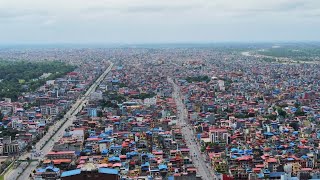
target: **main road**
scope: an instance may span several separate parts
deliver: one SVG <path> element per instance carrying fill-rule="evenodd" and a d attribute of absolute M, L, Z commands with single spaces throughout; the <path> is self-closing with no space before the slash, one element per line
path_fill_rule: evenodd
<path fill-rule="evenodd" d="M 111 70 L 113 66 L 113 64 L 111 61 L 109 66 L 97 79 L 89 88 L 84 95 L 77 99 L 77 100 L 72 106 L 68 112 L 66 113 L 62 119 L 49 128 L 48 133 L 40 139 L 37 143 L 35 147 L 35 152 L 41 153 L 39 157 L 34 157 L 32 152 L 23 154 L 18 160 L 25 160 L 28 156 L 30 159 L 34 159 L 38 160 L 33 162 L 26 166 L 25 167 L 25 163 L 21 163 L 17 168 L 12 170 L 6 175 L 5 180 L 24 180 L 28 179 L 30 174 L 38 165 L 40 160 L 44 158 L 44 157 L 52 148 L 55 142 L 59 140 L 63 136 L 65 129 L 69 127 L 73 122 L 76 118 L 76 116 L 88 102 L 88 99 L 91 93 L 93 93 L 101 82 Z M 20 177 L 19 175 L 22 168 L 23 171 Z"/>
<path fill-rule="evenodd" d="M 178 122 L 182 127 L 182 133 L 190 150 L 191 155 L 193 162 L 197 169 L 197 174 L 200 175 L 203 180 L 212 180 L 214 176 L 213 177 L 213 172 L 208 168 L 204 160 L 200 151 L 200 149 L 195 140 L 195 136 L 191 126 L 190 127 L 187 121 L 188 117 L 187 115 L 187 111 L 183 102 L 182 101 L 182 97 L 180 89 L 178 85 L 169 77 L 168 78 L 168 82 L 172 84 L 173 88 L 173 94 L 172 94 L 177 106 L 178 118 Z"/>

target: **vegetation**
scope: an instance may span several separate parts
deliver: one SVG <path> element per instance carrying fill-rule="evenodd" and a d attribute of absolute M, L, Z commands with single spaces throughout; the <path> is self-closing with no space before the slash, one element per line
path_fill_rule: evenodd
<path fill-rule="evenodd" d="M 277 108 L 277 109 L 279 116 L 286 117 L 287 117 L 287 115 L 286 111 L 285 111 L 281 108 Z"/>
<path fill-rule="evenodd" d="M 62 62 L 55 61 L 45 62 L 35 62 L 17 61 L 13 62 L 9 61 L 0 61 L 0 99 L 5 97 L 10 98 L 16 100 L 21 93 L 24 92 L 34 91 L 35 90 L 42 85 L 48 80 L 58 78 L 75 69 L 75 67 Z M 48 77 L 40 78 L 44 73 L 52 73 Z"/>
<path fill-rule="evenodd" d="M 275 120 L 277 117 L 277 115 L 273 114 L 269 114 L 263 117 L 269 120 Z"/>
<path fill-rule="evenodd" d="M 155 96 L 157 94 L 153 93 L 141 93 L 141 94 L 133 96 L 130 97 L 137 99 L 142 99 L 143 100 L 147 98 L 151 98 Z"/>
<path fill-rule="evenodd" d="M 210 80 L 211 79 L 207 76 L 196 76 L 192 77 L 187 77 L 186 80 L 188 83 L 197 82 L 207 82 L 207 84 Z"/>
<path fill-rule="evenodd" d="M 2 163 L 0 167 L 0 175 L 3 171 L 4 173 L 4 171 L 10 164 L 12 167 L 12 161 L 8 159 Z"/>
<path fill-rule="evenodd" d="M 308 61 L 319 60 L 320 52 L 320 48 L 317 46 L 283 46 L 285 47 L 276 48 L 272 48 L 266 49 L 263 51 L 259 51 L 256 53 L 263 55 L 274 57 L 284 57 L 291 58 L 295 60 Z M 265 59 L 262 60 L 271 61 L 272 63 L 272 58 L 267 58 Z"/>
<path fill-rule="evenodd" d="M 295 113 L 295 116 L 305 116 L 305 112 L 300 108 L 299 107 Z"/>
<path fill-rule="evenodd" d="M 249 118 L 249 115 L 247 114 L 241 113 L 237 113 L 233 116 L 236 118 Z"/>
<path fill-rule="evenodd" d="M 277 61 L 273 58 L 263 57 L 262 60 L 263 61 L 271 63 Z"/>
<path fill-rule="evenodd" d="M 127 87 L 127 84 L 123 83 L 120 83 L 118 84 L 120 88 Z"/>
<path fill-rule="evenodd" d="M 8 136 L 12 136 L 11 137 L 13 141 L 15 139 L 15 135 L 18 134 L 18 130 L 10 128 L 5 128 L 4 126 L 0 126 L 0 137 Z"/>
<path fill-rule="evenodd" d="M 116 108 L 119 106 L 115 103 L 113 103 L 109 100 L 107 101 L 102 101 L 101 104 L 102 107 L 109 107 Z"/>

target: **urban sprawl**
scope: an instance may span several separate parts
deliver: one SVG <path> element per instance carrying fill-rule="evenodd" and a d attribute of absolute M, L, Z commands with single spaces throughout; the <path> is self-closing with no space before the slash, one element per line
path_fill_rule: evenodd
<path fill-rule="evenodd" d="M 237 51 L 201 47 L 197 48 L 132 48 L 94 49 L 4 50 L 0 52 L 1 58 L 15 61 L 21 59 L 34 62 L 44 60 L 49 61 L 60 60 L 77 67 L 60 78 L 48 80 L 35 91 L 21 94 L 16 101 L 4 96 L 0 102 L 2 119 L 0 123 L 1 133 L 8 131 L 17 131 L 14 136 L 0 134 L 1 170 L 5 180 L 48 179 L 72 180 L 89 179 L 98 179 L 118 180 L 122 179 L 157 180 L 193 179 L 214 180 L 242 180 L 274 179 L 289 180 L 320 179 L 320 157 L 319 152 L 320 128 L 320 99 L 319 95 L 320 79 L 320 65 L 315 63 L 277 62 L 268 62 L 257 56 L 253 56 Z"/>

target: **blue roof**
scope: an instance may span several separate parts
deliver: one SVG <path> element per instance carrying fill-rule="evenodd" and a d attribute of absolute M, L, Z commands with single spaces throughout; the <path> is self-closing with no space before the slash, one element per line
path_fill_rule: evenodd
<path fill-rule="evenodd" d="M 112 142 L 112 140 L 105 140 L 107 139 L 98 141 L 100 143 Z"/>
<path fill-rule="evenodd" d="M 145 162 L 147 163 L 141 165 L 141 167 L 148 166 L 150 165 L 149 162 Z"/>
<path fill-rule="evenodd" d="M 271 136 L 275 135 L 274 134 L 270 132 L 266 132 L 265 134 L 264 132 L 264 135 Z"/>
<path fill-rule="evenodd" d="M 276 148 L 281 149 L 285 147 L 282 145 L 280 145 Z"/>
<path fill-rule="evenodd" d="M 161 164 L 157 167 L 161 170 L 164 169 L 168 169 L 166 165 L 162 164 Z"/>
<path fill-rule="evenodd" d="M 269 169 L 264 169 L 263 172 L 267 174 L 271 173 L 270 172 Z"/>
<path fill-rule="evenodd" d="M 111 145 L 110 148 L 113 149 L 118 149 L 123 147 L 120 145 Z"/>
<path fill-rule="evenodd" d="M 50 171 L 57 172 L 61 170 L 58 168 L 56 168 L 52 166 L 48 166 L 45 168 L 38 168 L 37 171 L 38 172 L 42 173 L 47 171 L 48 170 L 52 170 Z"/>
<path fill-rule="evenodd" d="M 174 177 L 173 176 L 169 176 L 168 179 L 169 180 L 174 180 Z"/>
<path fill-rule="evenodd" d="M 231 148 L 231 152 L 237 152 L 239 150 L 236 148 Z"/>
<path fill-rule="evenodd" d="M 108 154 L 108 149 L 103 149 L 105 150 L 102 150 L 101 154 Z"/>
<path fill-rule="evenodd" d="M 274 178 L 281 177 L 281 175 L 284 175 L 286 173 L 284 172 L 271 172 L 269 176 L 270 178 Z"/>
<path fill-rule="evenodd" d="M 61 177 L 66 177 L 76 175 L 81 173 L 81 169 L 74 169 L 76 170 L 64 171 L 61 175 Z"/>
<path fill-rule="evenodd" d="M 98 171 L 100 173 L 109 174 L 113 174 L 117 175 L 118 174 L 118 170 L 109 168 L 99 168 Z"/>
<path fill-rule="evenodd" d="M 139 154 L 138 152 L 133 151 L 131 152 L 126 153 L 126 157 L 130 159 L 130 158 Z"/>
<path fill-rule="evenodd" d="M 89 149 L 85 149 L 81 152 L 88 153 L 86 152 L 91 152 L 93 151 Z"/>
<path fill-rule="evenodd" d="M 154 158 L 155 156 L 153 154 L 149 153 L 147 154 L 148 158 Z M 161 152 L 161 151 L 160 150 L 160 152 Z"/>
<path fill-rule="evenodd" d="M 101 138 L 109 136 L 108 135 L 104 133 L 101 133 L 99 136 Z"/>
<path fill-rule="evenodd" d="M 110 156 L 109 161 L 120 161 L 120 157 L 112 156 L 114 157 L 111 157 Z"/>
<path fill-rule="evenodd" d="M 232 155 L 231 157 L 232 159 L 236 159 L 238 157 L 236 155 Z"/>
<path fill-rule="evenodd" d="M 299 180 L 298 177 L 291 177 L 290 180 Z"/>
<path fill-rule="evenodd" d="M 296 112 L 297 110 L 298 109 L 293 107 L 292 106 L 291 111 Z"/>
<path fill-rule="evenodd" d="M 293 158 L 287 158 L 288 161 L 293 161 L 295 159 Z"/>

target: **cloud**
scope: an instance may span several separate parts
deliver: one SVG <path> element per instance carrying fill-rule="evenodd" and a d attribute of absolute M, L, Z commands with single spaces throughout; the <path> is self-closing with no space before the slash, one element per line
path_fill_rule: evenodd
<path fill-rule="evenodd" d="M 172 12 L 177 13 L 183 11 L 189 11 L 204 7 L 204 6 L 200 4 L 180 5 L 172 5 L 168 4 L 166 5 L 152 5 L 147 6 L 143 5 L 137 6 L 131 6 L 127 8 L 128 13 L 129 12 L 138 13 L 150 13 L 167 12 Z"/>
<path fill-rule="evenodd" d="M 8 9 L 0 9 L 0 20 L 9 19 L 9 20 L 22 18 L 35 17 L 43 17 L 48 16 L 48 13 L 47 13 L 43 11 L 36 11 L 29 9 L 10 10 Z"/>
<path fill-rule="evenodd" d="M 5 28 L 0 28 L 0 40 L 5 40 L 10 41 L 14 39 L 18 40 L 23 39 L 31 41 L 35 39 L 48 41 L 55 40 L 57 36 L 68 41 L 81 40 L 90 41 L 103 41 L 104 39 L 112 41 L 140 41 L 163 39 L 173 40 L 194 39 L 206 40 L 226 38 L 251 38 L 247 35 L 256 34 L 253 38 L 266 38 L 265 34 L 270 34 L 270 37 L 276 37 L 277 33 L 277 28 L 283 31 L 290 30 L 294 32 L 293 26 L 300 24 L 305 28 L 305 31 L 299 30 L 296 34 L 306 32 L 303 36 L 317 33 L 307 33 L 311 29 L 316 29 L 320 23 L 320 0 L 53 0 L 0 0 L 0 26 Z M 24 29 L 26 33 L 20 34 L 21 29 Z M 18 33 L 21 37 L 16 39 Z M 48 27 L 54 26 L 54 28 L 45 28 Z M 29 35 L 27 32 L 34 33 Z M 278 38 L 282 38 L 279 34 Z"/>

